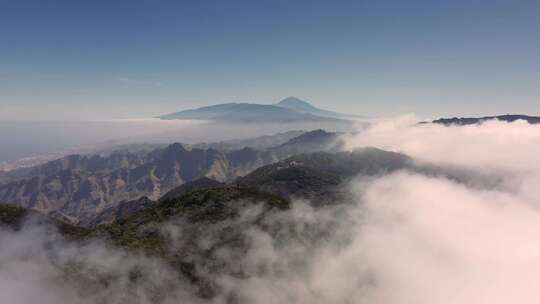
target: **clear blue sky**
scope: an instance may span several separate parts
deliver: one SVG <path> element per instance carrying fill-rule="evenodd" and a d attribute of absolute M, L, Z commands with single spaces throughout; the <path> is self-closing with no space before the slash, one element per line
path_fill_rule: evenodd
<path fill-rule="evenodd" d="M 540 114 L 540 1 L 459 0 L 431 1 L 160 1 L 82 1 L 0 0 L 0 119 L 126 118 L 150 116 L 187 108 L 231 101 L 273 102 L 290 95 L 305 99 L 323 108 L 369 115 L 388 115 L 413 111 L 423 116 L 513 113 Z"/>

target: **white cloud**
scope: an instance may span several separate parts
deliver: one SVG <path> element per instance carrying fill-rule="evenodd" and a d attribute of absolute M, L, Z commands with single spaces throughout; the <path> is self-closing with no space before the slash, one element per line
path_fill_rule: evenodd
<path fill-rule="evenodd" d="M 489 121 L 480 125 L 458 126 L 446 126 L 435 124 L 416 124 L 414 117 L 409 116 L 383 121 L 375 124 L 364 132 L 348 136 L 347 141 L 349 149 L 364 146 L 372 146 L 387 150 L 401 152 L 423 161 L 478 167 L 505 168 L 528 170 L 532 168 L 540 169 L 540 163 L 536 160 L 540 152 L 540 125 L 531 125 L 522 120 L 511 123 L 496 121 Z"/>
<path fill-rule="evenodd" d="M 368 265 L 376 281 L 372 293 L 374 302 L 398 303 L 537 303 L 540 297 L 535 291 L 540 287 L 540 283 L 534 278 L 540 269 L 540 245 L 535 240 L 540 229 L 540 212 L 524 198 L 523 193 L 514 194 L 491 190 L 471 189 L 443 179 L 430 178 L 415 174 L 399 173 L 384 177 L 368 185 L 363 195 L 367 222 L 344 254 Z M 355 261 L 344 261 L 344 265 Z"/>

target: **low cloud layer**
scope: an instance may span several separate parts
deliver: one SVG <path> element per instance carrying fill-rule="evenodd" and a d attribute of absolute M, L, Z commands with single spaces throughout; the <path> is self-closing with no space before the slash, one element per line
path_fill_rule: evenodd
<path fill-rule="evenodd" d="M 457 126 L 447 126 L 436 124 L 418 124 L 414 116 L 404 116 L 395 119 L 391 119 L 377 123 L 364 132 L 348 136 L 346 142 L 349 149 L 364 146 L 374 146 L 382 149 L 404 153 L 418 160 L 476 167 L 482 167 L 516 169 L 520 170 L 539 169 L 540 164 L 537 160 L 537 156 L 540 152 L 540 125 L 531 125 L 524 121 L 518 121 L 511 123 L 493 120 L 479 125 Z"/>
<path fill-rule="evenodd" d="M 266 216 L 263 223 L 251 225 L 263 212 L 259 206 L 246 208 L 230 227 L 244 237 L 245 250 L 237 251 L 225 248 L 211 255 L 212 264 L 223 266 L 222 271 L 206 273 L 208 279 L 215 282 L 218 292 L 212 300 L 201 300 L 187 282 L 175 276 L 170 268 L 154 258 L 138 256 L 98 244 L 90 244 L 82 247 L 52 241 L 38 228 L 29 228 L 16 234 L 4 231 L 0 235 L 0 252 L 0 294 L 11 303 L 138 303 L 195 303 L 199 302 L 222 303 L 389 303 L 394 304 L 539 303 L 540 282 L 535 278 L 540 271 L 540 244 L 537 240 L 540 229 L 540 167 L 537 160 L 540 150 L 540 127 L 519 123 L 488 122 L 478 126 L 448 127 L 433 125 L 417 125 L 407 118 L 378 123 L 368 130 L 346 138 L 348 148 L 367 146 L 402 152 L 421 162 L 467 169 L 471 180 L 490 172 L 503 177 L 503 183 L 485 183 L 481 181 L 475 186 L 438 175 L 401 171 L 372 178 L 358 177 L 349 184 L 355 200 L 321 208 L 311 208 L 308 202 L 297 201 L 291 210 Z M 79 285 L 77 280 L 66 280 L 62 271 L 73 259 L 84 265 L 83 282 L 96 273 L 106 273 L 117 278 L 112 285 L 87 284 Z M 171 250 L 182 248 L 190 228 L 183 221 L 170 221 L 159 230 L 171 242 Z M 216 226 L 202 230 L 198 246 L 212 246 L 223 227 Z M 129 279 L 134 268 L 141 270 L 142 279 L 135 281 Z"/>
<path fill-rule="evenodd" d="M 348 138 L 348 147 L 372 146 L 408 154 L 419 161 L 465 167 L 474 171 L 501 176 L 505 180 L 498 187 L 474 188 L 445 179 L 404 172 L 386 176 L 358 187 L 366 218 L 366 222 L 350 250 L 358 249 L 359 259 L 369 264 L 376 279 L 373 295 L 375 302 L 392 303 L 537 303 L 540 299 L 538 292 L 540 285 L 534 278 L 540 269 L 540 245 L 535 241 L 540 231 L 540 193 L 537 189 L 540 182 L 540 168 L 537 160 L 540 150 L 540 127 L 520 121 L 512 123 L 492 121 L 478 125 L 464 126 L 418 125 L 408 117 L 379 123 L 367 131 Z"/>

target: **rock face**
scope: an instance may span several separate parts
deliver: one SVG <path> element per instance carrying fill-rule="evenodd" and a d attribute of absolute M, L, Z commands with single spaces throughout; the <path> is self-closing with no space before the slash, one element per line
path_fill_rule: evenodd
<path fill-rule="evenodd" d="M 107 166 L 106 164 L 119 157 L 116 153 L 109 157 L 83 156 L 71 156 L 42 166 L 31 171 L 28 178 L 10 182 L 0 187 L 0 194 L 1 200 L 14 202 L 24 207 L 46 212 L 59 210 L 68 215 L 77 217 L 88 212 L 99 212 L 105 209 L 115 202 L 134 200 L 144 195 L 156 201 L 162 194 L 183 183 L 205 175 L 224 180 L 228 179 L 228 171 L 218 169 L 227 166 L 226 156 L 221 152 L 214 150 L 202 150 L 198 149 L 186 150 L 181 144 L 174 144 L 163 149 L 156 150 L 142 157 L 126 154 L 121 157 L 126 162 L 121 162 L 116 165 Z M 94 162 L 98 165 L 87 165 Z"/>
<path fill-rule="evenodd" d="M 124 219 L 135 213 L 139 211 L 153 206 L 156 203 L 148 198 L 148 197 L 144 196 L 136 200 L 130 201 L 124 201 L 116 203 L 104 210 L 98 213 L 94 214 L 88 214 L 88 218 L 81 218 L 78 223 L 79 226 L 88 227 L 94 227 L 106 224 L 110 224 L 116 221 Z"/>
<path fill-rule="evenodd" d="M 240 150 L 222 151 L 211 148 L 206 149 L 190 148 L 178 143 L 143 153 L 136 153 L 125 151 L 104 156 L 97 155 L 89 156 L 73 155 L 38 166 L 9 172 L 9 177 L 5 177 L 5 183 L 0 184 L 0 201 L 11 202 L 23 207 L 40 211 L 44 213 L 57 212 L 63 217 L 85 222 L 92 221 L 94 216 L 121 202 L 133 202 L 144 196 L 155 202 L 167 192 L 187 182 L 205 177 L 221 182 L 231 181 L 260 167 L 286 158 L 299 153 L 307 153 L 332 149 L 338 141 L 339 135 L 318 130 L 306 133 L 294 138 L 279 146 L 261 150 L 246 147 Z"/>

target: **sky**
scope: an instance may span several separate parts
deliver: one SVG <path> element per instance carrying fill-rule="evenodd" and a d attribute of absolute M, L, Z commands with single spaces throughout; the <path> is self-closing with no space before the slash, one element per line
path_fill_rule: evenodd
<path fill-rule="evenodd" d="M 0 0 L 0 120 L 92 120 L 145 117 L 224 102 L 240 101 L 262 103 L 272 103 L 291 95 L 304 99 L 321 108 L 370 116 L 383 116 L 414 112 L 423 117 L 524 113 L 540 115 L 540 1 L 463 0 L 441 1 L 172 1 L 131 0 L 127 1 L 82 1 Z"/>

